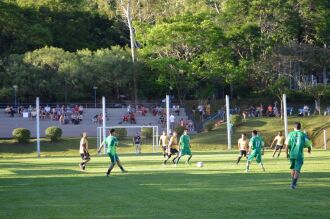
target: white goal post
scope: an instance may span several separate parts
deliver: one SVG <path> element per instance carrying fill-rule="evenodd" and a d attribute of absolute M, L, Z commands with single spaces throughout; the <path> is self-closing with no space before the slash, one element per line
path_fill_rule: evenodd
<path fill-rule="evenodd" d="M 108 132 L 106 132 L 110 129 L 125 129 L 128 131 L 129 129 L 133 129 L 135 134 L 137 130 L 141 133 L 141 129 L 144 128 L 151 128 L 152 130 L 152 151 L 154 152 L 158 152 L 159 146 L 158 142 L 159 134 L 159 128 L 158 126 L 146 125 L 134 125 L 132 126 L 109 126 L 105 127 L 105 132 L 103 130 L 103 126 L 99 127 L 97 127 L 97 147 L 98 149 L 105 138 L 104 134 L 105 133 L 105 135 L 108 135 Z M 104 146 L 104 155 L 106 150 L 106 149 Z M 134 134 L 133 134 L 132 137 L 136 135 Z"/>

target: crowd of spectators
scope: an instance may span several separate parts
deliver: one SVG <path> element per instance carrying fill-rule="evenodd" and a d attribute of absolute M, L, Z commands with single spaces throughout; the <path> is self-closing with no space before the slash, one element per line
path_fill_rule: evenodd
<path fill-rule="evenodd" d="M 55 107 L 51 107 L 48 105 L 44 106 L 40 106 L 39 114 L 39 118 L 43 120 L 46 120 L 57 121 L 62 125 L 71 123 L 76 125 L 80 123 L 83 119 L 83 113 L 84 109 L 82 105 L 79 106 L 77 105 L 72 106 L 68 105 L 67 106 L 63 105 L 62 106 L 56 105 Z M 30 118 L 28 119 L 33 120 L 37 118 L 37 112 L 36 108 L 31 105 L 27 106 L 18 106 L 16 111 L 14 107 L 8 106 L 5 108 L 5 112 L 9 114 L 12 118 L 16 113 L 18 117 Z"/>

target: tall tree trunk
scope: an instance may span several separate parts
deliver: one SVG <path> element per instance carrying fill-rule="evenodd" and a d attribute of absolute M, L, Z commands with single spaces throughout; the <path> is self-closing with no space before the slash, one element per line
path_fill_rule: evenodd
<path fill-rule="evenodd" d="M 125 1 L 121 1 L 121 5 L 122 7 L 127 20 L 127 22 L 130 34 L 130 44 L 131 50 L 132 64 L 133 84 L 133 93 L 135 105 L 137 105 L 138 101 L 138 94 L 137 75 L 137 71 L 135 70 L 136 54 L 136 50 L 135 46 L 136 44 L 135 39 L 135 35 L 134 30 L 132 24 L 132 12 L 131 14 L 132 9 L 131 4 L 131 0 L 128 0 L 127 3 L 126 8 L 124 2 Z"/>

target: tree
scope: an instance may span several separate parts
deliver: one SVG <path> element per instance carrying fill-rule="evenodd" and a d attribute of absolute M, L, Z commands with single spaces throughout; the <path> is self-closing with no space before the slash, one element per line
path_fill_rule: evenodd
<path fill-rule="evenodd" d="M 288 78 L 282 76 L 278 78 L 277 79 L 272 85 L 269 89 L 272 94 L 277 97 L 280 102 L 281 105 L 280 108 L 281 119 L 283 119 L 283 94 L 285 94 L 289 87 L 289 83 Z"/>

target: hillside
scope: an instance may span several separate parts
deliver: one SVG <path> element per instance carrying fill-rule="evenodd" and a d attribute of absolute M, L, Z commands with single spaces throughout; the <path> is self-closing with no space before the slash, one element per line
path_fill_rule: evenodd
<path fill-rule="evenodd" d="M 276 136 L 277 132 L 283 130 L 283 121 L 277 118 L 250 118 L 239 127 L 233 129 L 233 136 L 232 140 L 233 148 L 236 148 L 236 143 L 242 133 L 247 133 L 248 137 L 253 129 L 257 129 L 264 138 L 266 143 L 266 147 L 268 147 L 275 136 Z M 194 136 L 192 141 L 192 145 L 200 150 L 213 149 L 220 149 L 222 150 L 227 148 L 227 136 L 226 125 L 221 125 L 214 130 L 208 133 L 206 132 L 198 134 Z M 323 131 L 317 132 L 318 129 L 323 127 L 330 124 L 330 117 L 318 116 L 311 117 L 289 117 L 289 130 L 292 130 L 292 126 L 294 122 L 299 121 L 302 123 L 303 129 L 305 129 L 310 137 L 312 137 L 314 147 L 319 148 L 323 147 Z M 328 133 L 329 133 L 327 137 L 329 142 L 330 136 L 330 130 L 328 126 L 327 127 Z"/>

